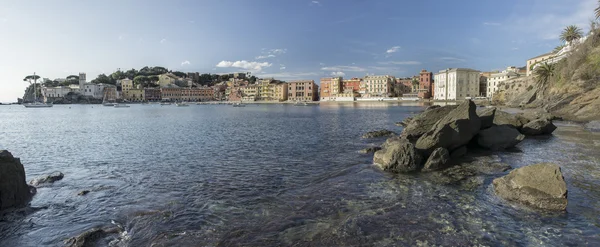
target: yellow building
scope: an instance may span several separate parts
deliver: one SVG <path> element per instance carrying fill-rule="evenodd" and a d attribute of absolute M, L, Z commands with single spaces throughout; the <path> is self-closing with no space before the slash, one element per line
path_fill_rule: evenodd
<path fill-rule="evenodd" d="M 158 76 L 159 77 L 159 81 L 158 82 L 160 87 L 164 87 L 170 84 L 174 84 L 176 80 L 180 79 L 176 76 L 170 73 L 166 73 Z"/>
<path fill-rule="evenodd" d="M 263 79 L 258 82 L 258 91 L 257 100 L 260 100 L 269 101 L 274 99 L 274 89 L 275 85 L 273 79 Z"/>
<path fill-rule="evenodd" d="M 134 87 L 133 80 L 126 78 L 128 79 L 123 79 L 119 81 L 121 85 L 122 89 L 122 91 L 126 91 L 129 90 L 134 89 Z"/>
<path fill-rule="evenodd" d="M 257 95 L 259 90 L 259 87 L 256 85 L 247 85 L 249 86 L 244 86 L 240 88 L 240 89 L 242 93 L 242 100 L 245 101 L 254 101 L 257 99 Z"/>
<path fill-rule="evenodd" d="M 127 90 L 123 90 L 123 97 L 124 99 L 129 101 L 136 102 L 143 101 L 144 99 L 144 90 L 142 89 L 131 89 Z"/>
<path fill-rule="evenodd" d="M 274 85 L 274 100 L 279 101 L 287 101 L 288 99 L 288 87 L 287 83 L 283 82 L 281 82 Z"/>

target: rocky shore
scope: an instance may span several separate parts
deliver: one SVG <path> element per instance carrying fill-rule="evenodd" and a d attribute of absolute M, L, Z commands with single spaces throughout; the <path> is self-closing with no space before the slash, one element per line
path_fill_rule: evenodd
<path fill-rule="evenodd" d="M 510 169 L 510 164 L 484 163 L 468 168 L 464 166 L 454 169 L 458 165 L 479 156 L 482 151 L 492 156 L 494 151 L 511 150 L 528 136 L 549 135 L 557 128 L 551 121 L 556 118 L 550 114 L 542 112 L 533 112 L 512 114 L 493 108 L 478 108 L 472 101 L 468 100 L 454 106 L 432 107 L 400 124 L 406 126 L 400 135 L 388 138 L 374 154 L 372 162 L 385 171 L 396 173 L 440 173 L 451 181 L 457 176 L 461 180 L 487 171 L 502 172 Z M 565 210 L 567 203 L 567 189 L 559 166 L 554 164 L 536 164 L 514 170 L 504 177 L 494 180 L 495 193 L 504 199 L 521 203 L 535 208 L 549 210 Z M 394 132 L 381 130 L 367 134 L 370 138 L 374 133 L 389 134 Z M 369 151 L 377 150 L 371 147 Z"/>
<path fill-rule="evenodd" d="M 0 150 L 0 211 L 8 209 L 22 206 L 28 203 L 36 192 L 35 187 L 27 185 L 24 167 L 21 163 L 19 158 L 15 158 L 8 150 Z"/>

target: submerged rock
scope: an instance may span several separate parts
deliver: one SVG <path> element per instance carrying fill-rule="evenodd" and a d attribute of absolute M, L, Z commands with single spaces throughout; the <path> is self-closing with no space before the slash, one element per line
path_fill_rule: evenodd
<path fill-rule="evenodd" d="M 31 181 L 30 180 L 30 185 L 37 186 L 39 186 L 45 184 L 53 183 L 60 180 L 64 178 L 64 174 L 60 172 L 53 172 L 53 173 L 43 176 L 37 178 Z"/>
<path fill-rule="evenodd" d="M 526 137 L 517 130 L 509 126 L 505 125 L 499 126 L 494 126 L 490 128 L 486 129 L 480 131 L 478 135 L 477 140 L 478 145 L 488 149 L 496 151 L 505 149 L 513 147 L 520 143 Z"/>
<path fill-rule="evenodd" d="M 477 109 L 477 113 L 481 121 L 481 129 L 486 129 L 492 127 L 494 124 L 494 119 L 496 111 L 496 107 L 493 107 L 489 108 Z"/>
<path fill-rule="evenodd" d="M 76 247 L 99 246 L 103 246 L 103 244 L 97 242 L 106 237 L 110 234 L 117 234 L 123 231 L 121 228 L 115 227 L 108 227 L 106 228 L 93 228 L 80 234 L 80 235 L 65 240 L 64 242 L 66 246 L 71 247 Z"/>
<path fill-rule="evenodd" d="M 421 168 L 421 155 L 418 153 L 413 144 L 406 139 L 396 139 L 387 143 L 382 150 L 375 152 L 373 162 L 378 165 L 384 170 L 399 173 L 403 173 L 417 171 Z"/>
<path fill-rule="evenodd" d="M 426 162 L 424 166 L 423 171 L 432 171 L 441 169 L 445 168 L 450 159 L 450 155 L 447 149 L 443 148 L 436 148 L 432 153 Z"/>
<path fill-rule="evenodd" d="M 396 135 L 396 133 L 392 131 L 383 129 L 383 130 L 372 131 L 367 133 L 362 136 L 362 138 L 370 138 L 387 137 Z"/>
<path fill-rule="evenodd" d="M 447 115 L 453 110 L 458 107 L 455 105 L 448 106 L 440 107 L 429 109 L 422 113 L 413 117 L 412 121 L 408 122 L 408 124 L 401 134 L 402 136 L 407 138 L 410 140 L 416 140 L 429 131 L 434 127 L 436 123 Z"/>
<path fill-rule="evenodd" d="M 399 122 L 396 122 L 395 125 L 403 127 L 405 127 L 412 121 L 413 117 L 406 117 L 406 118 Z"/>
<path fill-rule="evenodd" d="M 476 113 L 476 105 L 470 100 L 466 100 L 455 109 L 448 113 L 445 117 L 438 121 L 432 129 L 427 132 L 417 140 L 415 147 L 425 154 L 429 154 L 438 147 L 442 147 L 449 150 L 453 150 L 468 143 L 479 131 L 481 127 L 481 122 Z"/>
<path fill-rule="evenodd" d="M 466 146 L 461 146 L 461 147 L 454 149 L 456 150 L 451 151 L 450 156 L 451 159 L 457 159 L 462 157 L 466 155 L 468 150 Z"/>
<path fill-rule="evenodd" d="M 363 149 L 358 152 L 364 154 L 375 153 L 377 151 L 381 150 L 383 148 L 379 147 L 370 147 Z"/>
<path fill-rule="evenodd" d="M 539 120 L 532 121 L 524 125 L 521 130 L 521 133 L 532 136 L 537 135 L 551 134 L 557 127 L 553 124 L 551 120 L 543 119 L 537 119 Z"/>
<path fill-rule="evenodd" d="M 88 190 L 83 190 L 79 192 L 78 195 L 81 196 L 87 195 L 90 191 Z"/>
<path fill-rule="evenodd" d="M 25 173 L 24 168 L 19 159 L 12 156 L 10 152 L 6 150 L 0 150 L 0 210 L 14 207 L 18 207 L 28 203 L 31 198 L 35 193 L 35 189 L 27 185 L 25 178 Z"/>
<path fill-rule="evenodd" d="M 567 187 L 562 174 L 561 169 L 558 165 L 549 163 L 541 163 L 519 168 L 512 171 L 507 175 L 493 180 L 494 189 L 497 195 L 507 200 L 519 202 L 539 209 L 552 210 L 566 210 L 567 204 Z"/>

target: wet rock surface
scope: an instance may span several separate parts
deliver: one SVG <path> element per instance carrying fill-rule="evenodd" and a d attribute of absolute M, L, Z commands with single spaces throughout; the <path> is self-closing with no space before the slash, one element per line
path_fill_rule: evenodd
<path fill-rule="evenodd" d="M 30 185 L 37 186 L 41 186 L 54 183 L 55 182 L 63 179 L 64 178 L 64 174 L 60 172 L 53 172 L 53 173 L 39 177 L 31 181 L 30 180 Z"/>
<path fill-rule="evenodd" d="M 436 123 L 447 115 L 458 106 L 454 105 L 449 105 L 451 106 L 438 107 L 440 106 L 424 111 L 424 112 L 413 117 L 408 123 L 406 127 L 402 132 L 402 136 L 407 138 L 411 140 L 416 140 L 433 128 Z"/>
<path fill-rule="evenodd" d="M 394 172 L 401 172 L 401 173 L 418 171 L 421 167 L 421 155 L 418 153 L 413 144 L 406 139 L 398 139 L 389 143 L 382 149 L 374 153 L 373 163 L 380 165 L 383 170 Z"/>
<path fill-rule="evenodd" d="M 372 131 L 364 134 L 362 137 L 362 138 L 367 139 L 372 138 L 387 137 L 396 135 L 396 133 L 392 131 L 383 129 L 383 130 Z"/>
<path fill-rule="evenodd" d="M 15 158 L 8 150 L 0 150 L 0 210 L 22 206 L 29 202 L 29 201 L 35 192 L 35 188 L 28 186 L 25 180 L 25 171 L 23 166 L 21 163 L 19 158 Z"/>
<path fill-rule="evenodd" d="M 560 168 L 557 164 L 543 163 L 522 167 L 514 170 L 504 177 L 498 178 L 493 181 L 494 188 L 497 195 L 509 201 L 515 201 L 535 208 L 547 210 L 557 210 L 559 211 L 566 210 L 567 204 L 567 186 Z"/>
<path fill-rule="evenodd" d="M 477 137 L 477 142 L 479 146 L 492 150 L 497 151 L 506 149 L 511 148 L 515 146 L 524 140 L 525 136 L 515 129 L 509 126 L 504 125 L 500 126 L 494 126 L 490 128 L 480 131 Z"/>
<path fill-rule="evenodd" d="M 521 130 L 521 133 L 528 135 L 534 136 L 535 135 L 542 135 L 551 134 L 557 127 L 553 124 L 551 120 L 543 119 L 539 119 L 530 122 L 524 125 Z"/>

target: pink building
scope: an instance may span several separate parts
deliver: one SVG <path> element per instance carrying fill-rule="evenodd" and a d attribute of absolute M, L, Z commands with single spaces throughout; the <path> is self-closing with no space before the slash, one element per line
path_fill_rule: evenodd
<path fill-rule="evenodd" d="M 288 83 L 288 101 L 314 101 L 318 100 L 318 87 L 313 80 L 300 80 L 298 81 L 292 81 Z"/>

